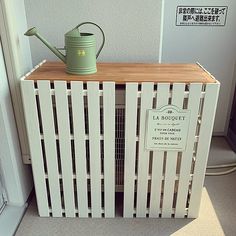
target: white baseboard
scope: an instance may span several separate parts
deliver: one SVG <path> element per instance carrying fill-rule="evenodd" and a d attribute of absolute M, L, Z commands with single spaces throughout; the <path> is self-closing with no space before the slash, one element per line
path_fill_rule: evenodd
<path fill-rule="evenodd" d="M 212 136 L 216 137 L 219 136 L 226 136 L 225 132 L 213 132 Z"/>
<path fill-rule="evenodd" d="M 229 128 L 228 133 L 227 139 L 233 150 L 236 152 L 236 135 L 234 131 L 230 129 Z"/>

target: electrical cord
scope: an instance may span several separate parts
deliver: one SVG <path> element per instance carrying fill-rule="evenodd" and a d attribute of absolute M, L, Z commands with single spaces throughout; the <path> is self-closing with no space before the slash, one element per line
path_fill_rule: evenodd
<path fill-rule="evenodd" d="M 235 167 L 236 165 L 236 163 L 232 163 L 230 164 L 226 164 L 211 166 L 207 166 L 207 169 L 215 169 L 222 168 Z"/>
<path fill-rule="evenodd" d="M 207 169 L 216 169 L 225 168 L 234 167 L 230 169 L 225 171 L 217 172 L 208 172 L 207 171 L 206 176 L 217 176 L 226 175 L 234 172 L 235 170 L 236 172 L 236 163 L 233 163 L 229 164 L 218 165 L 212 166 L 208 166 Z"/>

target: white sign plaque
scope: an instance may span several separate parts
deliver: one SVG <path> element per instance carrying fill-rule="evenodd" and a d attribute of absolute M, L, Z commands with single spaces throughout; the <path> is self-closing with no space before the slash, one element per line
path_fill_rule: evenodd
<path fill-rule="evenodd" d="M 226 6 L 177 6 L 176 13 L 176 26 L 225 26 L 226 22 L 227 13 L 228 7 Z"/>
<path fill-rule="evenodd" d="M 190 110 L 181 109 L 176 106 L 172 105 L 167 105 L 157 109 L 153 109 L 147 110 L 146 127 L 146 132 L 145 141 L 146 149 L 151 150 L 168 151 L 166 150 L 180 151 L 184 151 L 186 147 L 189 126 L 190 116 Z"/>

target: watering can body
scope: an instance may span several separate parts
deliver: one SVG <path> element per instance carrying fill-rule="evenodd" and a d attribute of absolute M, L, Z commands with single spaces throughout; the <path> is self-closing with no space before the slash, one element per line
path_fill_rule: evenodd
<path fill-rule="evenodd" d="M 90 22 L 85 22 L 80 24 L 70 31 L 65 34 L 65 47 L 62 49 L 66 51 L 66 55 L 63 55 L 59 50 L 53 46 L 45 39 L 40 35 L 38 33 L 36 29 L 32 28 L 25 33 L 25 35 L 30 36 L 34 35 L 40 39 L 54 54 L 66 64 L 66 72 L 70 74 L 83 75 L 97 73 L 96 60 L 100 53 L 104 45 L 105 41 L 105 36 L 103 31 L 97 24 Z M 96 53 L 96 39 L 94 34 L 88 33 L 79 33 L 79 27 L 86 24 L 90 24 L 94 25 L 98 27 L 102 33 L 103 39 L 102 44 Z"/>
<path fill-rule="evenodd" d="M 90 74 L 95 73 L 97 72 L 96 63 L 96 43 L 95 36 L 91 34 L 85 33 L 81 33 L 81 37 L 75 38 L 65 35 L 66 60 L 66 69 L 68 73 L 73 74 Z"/>

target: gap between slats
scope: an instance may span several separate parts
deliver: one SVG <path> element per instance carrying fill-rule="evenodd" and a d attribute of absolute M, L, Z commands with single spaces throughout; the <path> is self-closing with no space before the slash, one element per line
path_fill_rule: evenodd
<path fill-rule="evenodd" d="M 85 134 L 85 140 L 89 140 L 89 134 Z M 199 136 L 195 136 L 195 142 L 198 142 L 199 138 Z M 72 134 L 70 134 L 70 139 L 73 140 L 74 140 L 74 135 Z M 44 140 L 44 136 L 45 135 L 41 134 L 40 135 L 41 140 Z M 104 140 L 104 135 L 100 135 L 100 140 Z M 59 138 L 59 135 L 57 134 L 55 134 L 56 140 L 60 139 Z M 139 141 L 139 136 L 136 136 L 136 141 Z"/>

